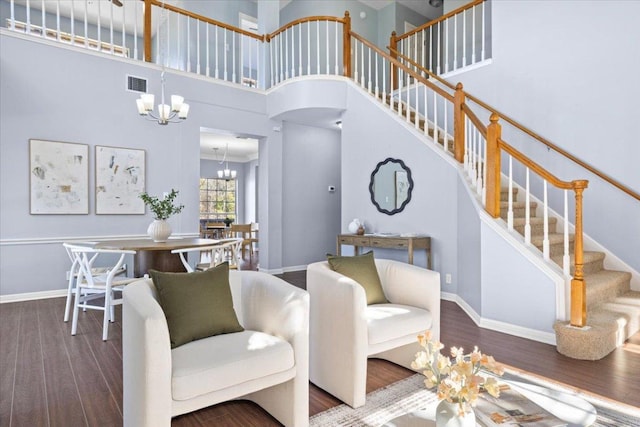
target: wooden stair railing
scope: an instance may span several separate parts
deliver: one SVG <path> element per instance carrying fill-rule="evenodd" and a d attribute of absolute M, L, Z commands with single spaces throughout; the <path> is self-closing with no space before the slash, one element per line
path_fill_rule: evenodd
<path fill-rule="evenodd" d="M 580 327 L 586 326 L 586 290 L 583 271 L 583 250 L 582 205 L 583 191 L 589 185 L 587 180 L 563 181 L 505 142 L 502 137 L 502 128 L 499 122 L 501 115 L 474 97 L 472 101 L 490 111 L 490 123 L 485 127 L 466 100 L 472 97 L 463 91 L 462 83 L 458 83 L 455 87 L 410 59 L 389 47 L 391 52 L 387 57 L 393 69 L 399 61 L 408 62 L 408 66 L 398 68 L 411 75 L 415 82 L 435 86 L 422 77 L 423 73 L 454 91 L 453 96 L 443 98 L 453 103 L 454 123 L 454 156 L 459 163 L 466 163 L 467 127 L 477 132 L 485 141 L 485 154 L 480 150 L 472 155 L 477 159 L 477 179 L 483 182 L 477 187 L 484 189 L 480 192 L 486 211 L 494 218 L 500 217 L 500 199 L 502 176 L 501 153 L 504 152 L 511 156 L 509 160 L 509 184 L 511 188 L 511 180 L 512 158 L 521 163 L 527 169 L 527 220 L 528 222 L 529 199 L 528 181 L 529 169 L 544 180 L 545 206 L 544 218 L 545 224 L 545 238 L 543 244 L 543 255 L 548 261 L 549 255 L 547 228 L 546 196 L 548 183 L 561 190 L 569 190 L 575 193 L 575 212 L 574 225 L 575 229 L 574 246 L 574 272 L 571 282 L 571 298 L 570 321 L 573 326 Z M 565 224 L 565 275 L 569 270 L 568 265 L 569 253 L 568 224 Z M 511 212 L 509 212 L 508 219 L 509 229 L 513 227 Z M 565 203 L 565 220 L 567 207 Z M 397 72 L 392 74 L 391 79 L 395 76 Z M 527 134 L 535 134 L 531 130 Z"/>

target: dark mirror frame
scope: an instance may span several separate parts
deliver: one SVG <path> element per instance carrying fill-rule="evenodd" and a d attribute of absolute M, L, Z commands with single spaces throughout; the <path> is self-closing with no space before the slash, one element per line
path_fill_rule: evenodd
<path fill-rule="evenodd" d="M 414 183 L 412 177 L 410 168 L 408 168 L 402 160 L 396 159 L 390 157 L 379 163 L 371 174 L 369 188 L 370 195 L 372 203 L 376 206 L 377 210 L 388 215 L 393 215 L 403 211 L 405 207 L 411 200 Z M 388 210 L 381 207 L 375 199 L 374 188 L 374 182 L 376 174 L 380 169 L 380 168 L 389 163 L 395 163 L 400 165 L 407 173 L 407 177 L 409 184 L 406 200 L 398 207 L 392 210 Z"/>

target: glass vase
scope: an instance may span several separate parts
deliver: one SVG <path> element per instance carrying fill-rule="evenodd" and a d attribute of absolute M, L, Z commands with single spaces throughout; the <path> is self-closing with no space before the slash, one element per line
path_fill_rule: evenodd
<path fill-rule="evenodd" d="M 459 409 L 459 404 L 446 401 L 447 400 L 441 400 L 436 409 L 436 427 L 476 427 L 476 422 L 475 415 L 472 409 L 469 407 L 462 417 L 460 416 Z"/>

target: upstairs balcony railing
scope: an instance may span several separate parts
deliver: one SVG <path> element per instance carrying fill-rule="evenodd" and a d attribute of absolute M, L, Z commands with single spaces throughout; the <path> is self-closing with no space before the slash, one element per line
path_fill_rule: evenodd
<path fill-rule="evenodd" d="M 563 251 L 561 265 L 566 276 L 571 278 L 571 325 L 586 326 L 586 296 L 583 269 L 582 203 L 587 180 L 562 180 L 515 148 L 509 141 L 527 141 L 521 144 L 542 143 L 638 200 L 639 195 L 498 111 L 464 91 L 461 84 L 454 86 L 437 76 L 438 69 L 445 72 L 486 58 L 487 46 L 483 40 L 477 45 L 477 17 L 481 16 L 481 40 L 485 39 L 486 2 L 478 0 L 448 14 L 438 20 L 398 38 L 386 52 L 352 31 L 349 12 L 344 17 L 318 16 L 305 18 L 290 23 L 270 34 L 260 35 L 154 0 L 126 1 L 120 9 L 108 1 L 10 0 L 9 29 L 105 53 L 158 63 L 164 66 L 234 83 L 265 89 L 299 76 L 318 75 L 347 76 L 423 135 L 425 143 L 432 144 L 460 162 L 474 191 L 488 213 L 496 218 L 501 216 L 500 194 L 503 184 L 509 188 L 505 216 L 509 231 L 514 229 L 513 213 L 514 205 L 512 189 L 517 181 L 525 189 L 524 245 L 531 245 L 531 201 L 535 193 L 542 202 L 544 235 L 542 243 L 542 256 L 549 261 L 549 207 L 561 206 L 563 221 Z M 420 33 L 431 49 L 431 54 L 416 52 L 420 42 L 410 39 Z M 454 62 L 447 60 L 450 50 L 447 39 L 448 25 L 453 25 Z M 457 53 L 459 39 L 463 46 L 471 45 L 471 55 Z M 463 37 L 456 36 L 460 20 Z M 473 37 L 464 35 L 467 28 L 472 28 Z M 427 31 L 441 38 L 426 38 Z M 571 250 L 570 230 L 575 236 Z M 443 45 L 445 54 L 437 53 Z M 572 212 L 573 224 L 568 220 Z"/>

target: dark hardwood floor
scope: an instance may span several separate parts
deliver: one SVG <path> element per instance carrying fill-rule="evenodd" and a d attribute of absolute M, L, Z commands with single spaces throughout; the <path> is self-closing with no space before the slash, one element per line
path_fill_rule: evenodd
<path fill-rule="evenodd" d="M 111 325 L 107 342 L 101 341 L 101 312 L 89 311 L 80 315 L 78 334 L 74 338 L 70 334 L 71 324 L 63 322 L 64 297 L 43 300 L 0 304 L 0 426 L 122 426 L 122 375 L 121 310 L 117 310 L 117 321 Z M 566 358 L 555 351 L 555 347 L 480 328 L 453 302 L 442 301 L 442 327 L 441 340 L 448 347 L 456 345 L 470 350 L 475 344 L 485 353 L 492 355 L 500 362 L 640 408 L 640 334 L 636 334 L 627 344 L 600 361 L 580 361 Z M 222 403 L 175 419 L 172 426 L 275 426 L 280 425 L 257 405 L 244 401 Z M 409 376 L 413 372 L 387 362 L 373 359 L 368 364 L 367 393 Z M 310 384 L 310 416 L 339 404 L 339 400 Z M 306 272 L 290 272 L 278 276 L 297 286 L 305 288 Z M 258 260 L 255 254 L 252 261 L 241 264 L 241 269 L 255 269 Z"/>

